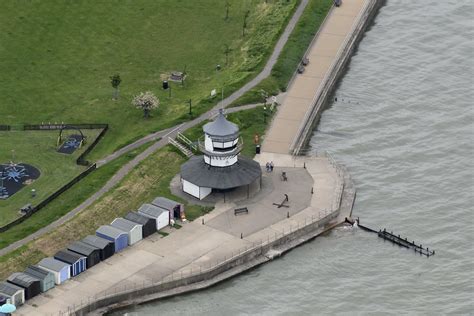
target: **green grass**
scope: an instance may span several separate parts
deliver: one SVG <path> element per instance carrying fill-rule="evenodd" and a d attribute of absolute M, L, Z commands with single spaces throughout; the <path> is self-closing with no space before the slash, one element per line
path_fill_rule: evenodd
<path fill-rule="evenodd" d="M 202 113 L 218 100 L 208 100 L 209 92 L 215 88 L 227 95 L 254 76 L 261 68 L 298 1 L 271 1 L 231 0 L 230 18 L 225 22 L 225 1 L 207 0 L 191 1 L 147 0 L 123 1 L 93 1 L 35 0 L 27 1 L 5 0 L 0 2 L 0 107 L 2 124 L 16 124 L 61 121 L 68 123 L 110 123 L 109 131 L 88 159 L 96 160 L 141 136 L 173 125 L 188 119 L 186 99 L 193 99 L 193 113 Z M 130 105 L 133 96 L 146 89 L 153 92 L 161 99 L 161 104 L 148 120 L 142 119 L 142 113 Z M 162 76 L 176 70 L 181 71 L 185 68 L 188 75 L 184 86 L 172 82 L 171 99 L 161 88 Z M 113 102 L 109 75 L 121 74 L 120 99 Z M 250 11 L 246 36 L 242 37 L 243 16 L 246 10 Z M 231 48 L 228 65 L 225 64 L 224 44 Z M 224 67 L 216 73 L 216 63 Z"/>
<path fill-rule="evenodd" d="M 71 242 L 79 239 L 89 234 L 94 234 L 95 229 L 101 225 L 109 223 L 115 218 L 122 216 L 130 210 L 137 209 L 141 204 L 151 200 L 158 196 L 163 196 L 186 203 L 185 209 L 188 220 L 193 220 L 211 211 L 213 207 L 207 207 L 191 205 L 179 198 L 172 195 L 169 187 L 171 179 L 179 172 L 181 164 L 185 162 L 186 158 L 179 154 L 170 146 L 166 146 L 144 160 L 113 188 L 92 205 L 63 225 L 44 235 L 15 251 L 0 258 L 0 279 L 6 277 L 14 271 L 20 271 L 30 264 L 36 263 L 43 257 L 51 255 Z M 254 133 L 264 134 L 265 128 L 270 123 L 270 116 L 264 124 L 262 107 L 255 109 L 234 113 L 227 116 L 230 120 L 241 125 L 241 134 L 249 148 L 245 154 L 252 156 L 254 148 L 252 142 Z M 19 227 L 0 235 L 0 247 L 4 246 L 17 239 L 14 233 L 17 228 L 17 234 L 27 235 L 30 229 L 37 229 L 41 224 L 45 225 L 54 218 L 42 220 L 42 218 L 33 216 L 32 227 L 26 226 Z M 120 158 L 100 168 L 80 182 L 85 181 L 79 188 L 88 192 L 78 192 L 78 196 L 84 196 L 88 193 L 93 192 L 98 188 L 89 189 L 87 183 L 91 181 L 101 181 L 105 168 L 111 168 L 114 163 L 122 165 L 123 161 L 119 163 Z M 63 202 L 68 204 L 72 197 L 74 191 L 70 190 L 58 199 L 56 210 L 69 210 L 74 206 L 69 204 L 62 205 L 59 201 L 64 198 Z M 197 136 L 203 132 L 199 126 L 189 130 L 187 135 L 193 135 Z M 106 177 L 115 170 L 108 170 Z"/>
<path fill-rule="evenodd" d="M 146 144 L 138 148 L 99 168 L 77 183 L 71 188 L 62 194 L 56 199 L 20 224 L 11 228 L 5 232 L 0 233 L 0 249 L 3 248 L 16 241 L 26 237 L 30 234 L 56 220 L 77 206 L 102 187 L 121 167 L 147 148 L 151 144 Z"/>
<path fill-rule="evenodd" d="M 287 86 L 295 71 L 298 65 L 301 61 L 310 43 L 330 9 L 333 2 L 332 0 L 310 0 L 301 17 L 290 36 L 279 57 L 277 62 L 272 70 L 271 75 L 241 97 L 237 100 L 233 102 L 232 106 L 235 106 L 261 102 L 260 90 L 264 89 L 270 94 L 276 95 L 281 91 L 286 91 Z M 318 61 L 309 61 L 313 63 Z"/>
<path fill-rule="evenodd" d="M 0 200 L 0 226 L 10 222 L 20 216 L 18 212 L 21 207 L 28 203 L 36 205 L 75 177 L 87 168 L 76 164 L 76 160 L 84 151 L 91 142 L 93 142 L 101 130 L 84 130 L 82 131 L 87 138 L 87 143 L 80 149 L 69 155 L 58 153 L 56 144 L 59 133 L 58 131 L 20 131 L 0 132 L 0 163 L 6 163 L 12 160 L 16 163 L 27 163 L 39 169 L 41 173 L 40 177 L 32 183 L 26 186 L 9 198 L 5 200 Z M 31 190 L 36 189 L 36 197 L 31 197 Z"/>

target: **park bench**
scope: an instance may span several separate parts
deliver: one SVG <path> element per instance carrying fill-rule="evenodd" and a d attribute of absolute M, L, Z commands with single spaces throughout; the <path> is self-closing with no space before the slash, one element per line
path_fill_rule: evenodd
<path fill-rule="evenodd" d="M 240 208 L 234 209 L 234 215 L 238 215 L 244 213 L 248 214 L 249 211 L 247 207 L 244 207 Z"/>

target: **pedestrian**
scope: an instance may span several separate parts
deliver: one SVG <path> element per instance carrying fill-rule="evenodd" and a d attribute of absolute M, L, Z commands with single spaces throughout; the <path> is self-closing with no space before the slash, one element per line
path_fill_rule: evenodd
<path fill-rule="evenodd" d="M 268 161 L 266 164 L 266 171 L 269 172 L 270 170 L 270 164 Z"/>
<path fill-rule="evenodd" d="M 274 165 L 272 160 L 270 163 L 270 171 L 273 172 Z"/>

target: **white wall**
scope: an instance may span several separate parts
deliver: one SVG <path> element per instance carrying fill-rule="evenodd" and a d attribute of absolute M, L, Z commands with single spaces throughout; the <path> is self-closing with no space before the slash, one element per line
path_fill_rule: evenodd
<path fill-rule="evenodd" d="M 182 178 L 183 191 L 201 200 L 207 196 L 212 192 L 212 188 L 202 187 L 200 187 L 189 182 L 183 179 Z"/>
<path fill-rule="evenodd" d="M 197 198 L 200 198 L 199 189 L 199 187 L 183 179 L 182 180 L 182 185 L 183 191 Z"/>
<path fill-rule="evenodd" d="M 143 235 L 142 234 L 142 225 L 136 225 L 131 231 L 129 235 L 129 245 L 132 245 L 141 240 L 142 240 Z"/>
<path fill-rule="evenodd" d="M 169 225 L 170 219 L 170 213 L 167 211 L 161 214 L 157 220 L 156 218 L 157 226 L 157 230 L 159 230 Z"/>

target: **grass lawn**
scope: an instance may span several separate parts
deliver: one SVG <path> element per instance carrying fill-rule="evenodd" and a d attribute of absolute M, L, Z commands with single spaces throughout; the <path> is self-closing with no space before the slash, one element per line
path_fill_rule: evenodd
<path fill-rule="evenodd" d="M 332 5 L 333 0 L 310 0 L 301 17 L 290 36 L 273 69 L 270 76 L 233 103 L 232 106 L 242 105 L 261 102 L 260 90 L 263 89 L 269 93 L 275 95 L 282 91 L 286 91 L 287 86 L 310 43 L 323 21 Z M 318 61 L 309 61 L 313 63 Z"/>
<path fill-rule="evenodd" d="M 166 146 L 146 159 L 129 173 L 118 185 L 96 202 L 62 226 L 13 252 L 4 256 L 0 257 L 0 279 L 7 277 L 11 272 L 23 270 L 27 265 L 38 262 L 42 257 L 51 255 L 71 242 L 81 238 L 88 234 L 93 234 L 100 225 L 110 223 L 114 218 L 122 216 L 130 210 L 138 208 L 141 204 L 150 201 L 157 196 L 163 196 L 180 201 L 182 200 L 172 195 L 169 188 L 171 179 L 178 173 L 181 165 L 187 160 L 170 146 Z M 244 152 L 251 156 L 254 149 L 253 140 L 254 133 L 264 134 L 265 129 L 270 120 L 263 122 L 262 107 L 250 110 L 234 113 L 228 116 L 230 120 L 241 125 L 241 131 L 245 144 Z M 188 219 L 192 220 L 209 211 L 209 208 L 193 205 L 186 205 L 186 214 Z M 187 135 L 194 138 L 202 134 L 202 127 L 198 126 L 188 131 Z M 109 165 L 102 167 L 81 181 L 90 181 Z M 72 190 L 66 192 L 64 198 L 68 200 L 67 194 L 75 194 Z M 6 237 L 0 234 L 0 241 Z M 87 186 L 81 186 L 84 190 Z M 261 114 L 262 119 L 258 119 Z"/>
<path fill-rule="evenodd" d="M 187 99 L 192 99 L 194 114 L 202 113 L 218 100 L 208 100 L 211 89 L 215 89 L 228 95 L 256 74 L 263 66 L 279 35 L 299 1 L 230 0 L 229 18 L 225 20 L 225 1 L 208 0 L 190 1 L 148 0 L 122 1 L 65 1 L 61 0 L 41 1 L 4 0 L 0 2 L 0 108 L 2 124 L 17 124 L 62 121 L 69 123 L 109 123 L 111 128 L 88 159 L 93 161 L 144 135 L 173 125 L 187 119 Z M 148 89 L 160 97 L 161 104 L 148 120 L 142 119 L 142 113 L 129 104 L 133 96 Z M 172 82 L 171 96 L 161 88 L 162 79 L 173 71 L 182 71 L 186 68 L 187 76 L 184 86 Z M 109 77 L 117 72 L 122 76 L 119 101 L 112 101 L 112 90 Z M 246 36 L 241 36 L 244 16 L 247 9 L 250 13 L 247 22 Z M 228 64 L 224 52 L 225 44 L 229 46 Z M 215 71 L 217 63 L 223 67 L 221 71 Z"/>
<path fill-rule="evenodd" d="M 18 212 L 21 207 L 28 203 L 35 205 L 42 201 L 87 168 L 76 164 L 76 160 L 81 153 L 87 148 L 88 144 L 92 143 L 100 132 L 100 130 L 81 130 L 87 138 L 87 143 L 81 148 L 70 154 L 66 154 L 58 153 L 56 145 L 59 131 L 18 131 L 0 132 L 0 163 L 9 163 L 12 159 L 16 163 L 27 163 L 37 168 L 41 173 L 40 177 L 31 184 L 24 187 L 12 196 L 5 200 L 0 200 L 0 227 L 20 216 Z M 32 188 L 36 190 L 37 195 L 33 199 L 31 195 Z"/>
<path fill-rule="evenodd" d="M 23 238 L 56 220 L 73 209 L 97 191 L 125 164 L 133 159 L 152 144 L 146 144 L 134 150 L 97 169 L 86 177 L 81 180 L 72 187 L 46 206 L 20 224 L 11 228 L 5 232 L 0 233 L 0 249 L 5 247 L 14 242 Z"/>

